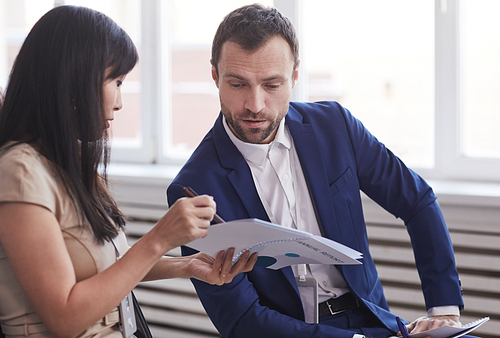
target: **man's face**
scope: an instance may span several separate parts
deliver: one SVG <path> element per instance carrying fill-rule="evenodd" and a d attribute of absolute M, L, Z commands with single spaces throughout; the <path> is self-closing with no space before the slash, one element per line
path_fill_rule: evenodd
<path fill-rule="evenodd" d="M 223 44 L 218 69 L 218 76 L 214 67 L 212 67 L 212 76 L 219 90 L 221 110 L 234 134 L 242 141 L 250 143 L 269 143 L 274 139 L 277 128 L 280 122 L 287 113 L 292 89 L 298 77 L 298 69 L 293 69 L 294 63 L 290 48 L 286 40 L 279 36 L 275 36 L 266 43 L 262 48 L 250 53 L 242 49 L 238 44 L 228 41 Z"/>

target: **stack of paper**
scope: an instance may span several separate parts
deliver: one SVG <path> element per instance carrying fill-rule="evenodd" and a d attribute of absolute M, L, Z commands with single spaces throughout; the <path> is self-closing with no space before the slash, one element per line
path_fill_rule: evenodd
<path fill-rule="evenodd" d="M 301 231 L 284 227 L 257 219 L 244 219 L 212 225 L 208 230 L 207 236 L 191 242 L 185 245 L 214 257 L 222 250 L 226 250 L 231 247 L 235 247 L 235 254 L 233 262 L 237 261 L 242 253 L 248 249 L 251 253 L 258 252 L 259 257 L 256 266 L 261 266 L 273 269 L 277 269 L 294 264 L 363 264 L 357 260 L 362 259 L 362 253 L 329 239 Z"/>

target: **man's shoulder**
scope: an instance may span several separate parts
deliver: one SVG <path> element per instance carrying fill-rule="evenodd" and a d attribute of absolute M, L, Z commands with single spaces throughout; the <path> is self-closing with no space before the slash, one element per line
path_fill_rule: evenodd
<path fill-rule="evenodd" d="M 329 101 L 307 102 L 290 102 L 290 108 L 288 114 L 291 119 L 306 122 L 306 123 L 311 119 L 320 118 L 328 118 L 337 117 L 342 118 L 346 114 L 346 110 L 336 101 Z"/>
<path fill-rule="evenodd" d="M 306 125 L 311 125 L 318 130 L 324 130 L 331 133 L 333 127 L 337 134 L 342 127 L 349 128 L 349 126 L 355 125 L 357 121 L 348 110 L 335 101 L 320 101 L 316 102 L 291 102 L 287 118 L 289 122 L 295 122 Z"/>
<path fill-rule="evenodd" d="M 319 113 L 324 112 L 328 112 L 332 113 L 335 112 L 339 112 L 343 110 L 343 108 L 338 102 L 334 101 L 325 101 L 307 102 L 291 101 L 290 106 L 300 112 L 310 112 L 312 113 L 317 112 Z"/>

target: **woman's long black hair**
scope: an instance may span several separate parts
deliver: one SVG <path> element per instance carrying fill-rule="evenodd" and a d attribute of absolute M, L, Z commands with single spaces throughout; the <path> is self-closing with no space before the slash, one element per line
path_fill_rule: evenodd
<path fill-rule="evenodd" d="M 92 228 L 96 241 L 100 243 L 115 237 L 119 229 L 125 225 L 124 218 L 107 189 L 106 167 L 109 160 L 108 136 L 105 124 L 103 101 L 103 84 L 106 79 L 113 79 L 129 73 L 138 61 L 138 53 L 131 39 L 115 22 L 105 15 L 89 8 L 72 6 L 60 6 L 49 11 L 35 24 L 22 46 L 13 66 L 0 115 L 0 147 L 10 141 L 35 142 L 40 145 L 42 154 L 56 165 L 66 188 L 81 213 L 82 220 L 86 217 Z M 112 71 L 104 78 L 108 68 Z"/>

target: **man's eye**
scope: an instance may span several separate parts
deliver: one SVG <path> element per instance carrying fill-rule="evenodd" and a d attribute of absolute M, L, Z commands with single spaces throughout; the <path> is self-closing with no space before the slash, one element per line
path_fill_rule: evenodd
<path fill-rule="evenodd" d="M 242 84 L 234 83 L 230 83 L 230 85 L 234 88 L 239 88 L 243 86 Z"/>
<path fill-rule="evenodd" d="M 279 88 L 279 85 L 267 85 L 267 87 L 271 89 L 275 89 Z"/>

